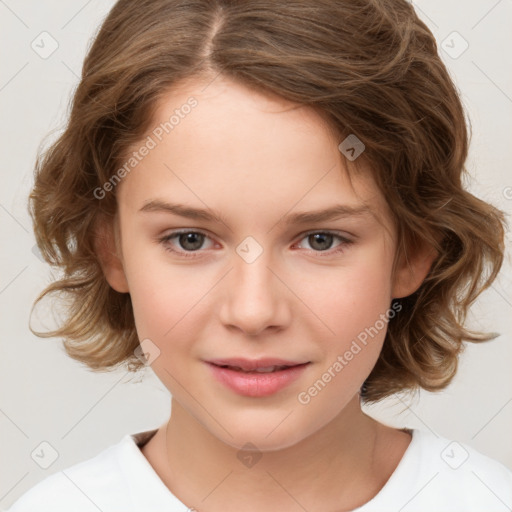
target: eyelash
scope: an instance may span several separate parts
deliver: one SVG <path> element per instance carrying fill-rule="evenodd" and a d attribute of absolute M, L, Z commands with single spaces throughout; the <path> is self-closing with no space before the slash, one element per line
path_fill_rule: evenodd
<path fill-rule="evenodd" d="M 200 250 L 194 251 L 177 251 L 171 248 L 168 244 L 170 240 L 182 234 L 200 234 L 208 238 L 210 238 L 207 234 L 199 230 L 177 230 L 179 231 L 174 231 L 157 240 L 164 246 L 164 249 L 174 254 L 178 254 L 180 257 L 189 258 L 194 258 L 201 257 L 196 254 L 200 252 Z M 333 250 L 320 251 L 310 250 L 315 253 L 318 253 L 320 257 L 326 257 L 341 253 L 345 250 L 345 248 L 353 243 L 353 240 L 348 239 L 332 231 L 326 230 L 324 231 L 310 231 L 303 234 L 299 242 L 311 235 L 316 234 L 332 235 L 340 240 L 341 242 L 339 246 Z"/>

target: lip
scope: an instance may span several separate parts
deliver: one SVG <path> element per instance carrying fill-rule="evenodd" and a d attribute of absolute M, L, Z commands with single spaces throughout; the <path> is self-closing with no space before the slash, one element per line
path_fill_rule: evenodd
<path fill-rule="evenodd" d="M 297 362 L 274 358 L 266 358 L 255 360 L 250 360 L 239 358 L 231 358 L 229 359 L 218 359 L 209 361 L 205 361 L 212 373 L 214 378 L 236 393 L 244 396 L 253 397 L 262 397 L 269 396 L 283 389 L 297 379 L 298 379 L 310 362 Z M 273 366 L 284 366 L 285 364 L 288 368 L 267 373 L 263 373 L 251 372 L 251 370 Z M 224 368 L 219 365 L 237 366 L 251 373 L 248 373 L 228 368 Z"/>
<path fill-rule="evenodd" d="M 265 357 L 265 358 L 254 359 L 238 358 L 228 358 L 207 360 L 209 361 L 206 362 L 220 366 L 236 366 L 248 371 L 254 370 L 258 368 L 263 368 L 273 366 L 294 366 L 306 363 L 307 361 L 293 361 L 276 358 Z"/>

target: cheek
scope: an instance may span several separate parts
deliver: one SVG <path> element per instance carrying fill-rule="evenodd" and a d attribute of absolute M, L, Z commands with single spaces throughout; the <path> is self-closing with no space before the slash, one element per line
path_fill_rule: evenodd
<path fill-rule="evenodd" d="M 356 393 L 374 366 L 380 354 L 387 330 L 388 322 L 396 312 L 390 311 L 391 303 L 391 286 L 390 281 L 391 261 L 388 254 L 381 249 L 363 255 L 359 253 L 352 263 L 331 272 L 316 282 L 312 279 L 302 287 L 306 303 L 311 304 L 311 309 L 318 313 L 322 323 L 318 322 L 317 339 L 323 341 L 321 345 L 321 363 L 315 376 L 311 381 L 311 393 L 305 388 L 304 401 L 316 402 L 312 409 L 327 401 L 341 402 Z M 324 325 L 329 327 L 327 337 Z"/>
<path fill-rule="evenodd" d="M 178 355 L 196 350 L 191 341 L 199 337 L 201 327 L 207 322 L 211 311 L 208 307 L 212 290 L 217 279 L 211 272 L 203 271 L 193 265 L 170 263 L 164 249 L 153 248 L 144 251 L 144 249 L 135 252 L 125 259 L 125 265 L 133 309 L 136 328 L 139 340 L 150 339 L 158 348 L 163 357 L 155 363 L 155 367 L 162 365 L 171 369 L 178 360 Z M 127 245 L 131 240 L 126 240 Z"/>
<path fill-rule="evenodd" d="M 159 272 L 157 267 L 144 271 L 140 271 L 129 282 L 135 320 L 139 336 L 154 338 L 163 342 L 169 339 L 186 326 L 190 329 L 190 320 L 200 309 L 198 302 L 208 289 L 204 280 L 200 280 L 176 269 Z"/>
<path fill-rule="evenodd" d="M 318 315 L 319 319 L 328 327 L 333 339 L 347 342 L 366 328 L 371 327 L 389 308 L 391 304 L 391 285 L 389 277 L 391 264 L 383 253 L 375 253 L 374 257 L 366 255 L 364 259 L 357 254 L 352 263 L 336 269 L 331 269 L 323 274 L 311 275 L 300 281 L 300 290 L 298 294 L 309 308 Z"/>
<path fill-rule="evenodd" d="M 335 415 L 339 408 L 343 408 L 358 391 L 374 366 L 380 354 L 386 333 L 389 319 L 394 317 L 395 313 L 391 308 L 391 289 L 385 273 L 381 272 L 382 267 L 376 265 L 375 268 L 368 267 L 360 268 L 352 267 L 344 272 L 339 272 L 336 279 L 330 279 L 321 296 L 318 292 L 309 296 L 309 300 L 315 301 L 322 320 L 332 331 L 329 336 L 317 336 L 317 340 L 323 340 L 317 370 L 298 394 L 297 401 L 301 407 L 306 407 L 311 416 L 317 418 L 318 425 Z M 338 408 L 326 409 L 326 404 L 337 404 Z"/>

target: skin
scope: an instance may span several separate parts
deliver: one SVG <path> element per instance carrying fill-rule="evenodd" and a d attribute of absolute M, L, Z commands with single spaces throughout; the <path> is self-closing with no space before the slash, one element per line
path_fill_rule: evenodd
<path fill-rule="evenodd" d="M 308 389 L 350 346 L 351 342 L 390 308 L 391 300 L 414 293 L 425 277 L 435 255 L 425 249 L 398 261 L 395 275 L 391 275 L 397 237 L 387 203 L 366 169 L 348 180 L 346 164 L 337 147 L 339 142 L 316 112 L 274 96 L 259 93 L 219 76 L 211 85 L 191 80 L 176 87 L 161 99 L 152 126 L 165 121 L 193 95 L 199 103 L 117 186 L 118 214 L 113 224 L 104 225 L 98 252 L 107 281 L 116 290 L 131 295 L 139 340 L 148 339 L 160 350 L 151 367 L 172 395 L 172 415 L 142 451 L 163 482 L 184 504 L 202 511 L 323 510 L 351 510 L 374 497 L 392 474 L 410 442 L 410 434 L 380 424 L 361 411 L 358 391 L 379 356 L 387 329 L 383 328 L 307 405 L 298 402 L 297 394 Z M 298 380 L 272 396 L 256 398 L 240 396 L 213 379 L 204 359 L 239 356 L 251 359 L 267 356 L 311 362 Z M 282 218 L 292 213 L 321 209 L 334 205 L 369 205 L 375 213 L 314 223 L 286 225 Z M 225 223 L 184 218 L 168 212 L 140 212 L 145 202 L 156 199 L 221 212 Z M 199 230 L 207 234 L 200 249 L 195 252 L 180 244 L 179 236 L 164 243 L 159 239 L 177 229 Z M 248 235 L 256 239 L 263 253 L 249 265 L 235 250 Z M 327 230 L 353 241 L 347 245 L 335 237 L 323 252 L 305 232 Z M 256 446 L 261 458 L 249 468 L 236 456 L 247 441 Z M 188 251 L 197 257 L 181 256 Z"/>

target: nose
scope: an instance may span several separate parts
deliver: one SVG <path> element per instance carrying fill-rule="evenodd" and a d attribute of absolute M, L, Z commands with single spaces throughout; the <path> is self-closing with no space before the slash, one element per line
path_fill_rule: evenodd
<path fill-rule="evenodd" d="M 264 254 L 251 264 L 235 255 L 234 268 L 226 277 L 223 303 L 220 310 L 220 319 L 227 328 L 238 329 L 248 336 L 257 336 L 268 330 L 281 330 L 290 322 L 290 293 Z"/>

